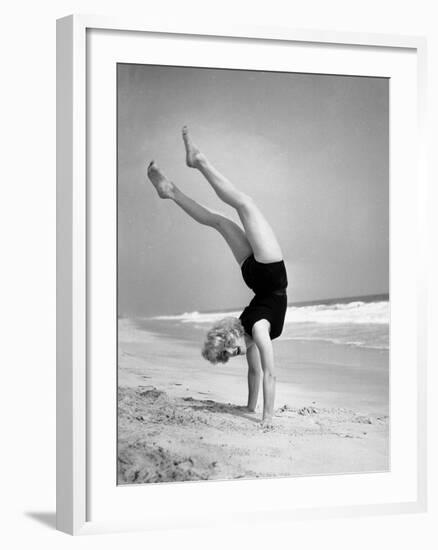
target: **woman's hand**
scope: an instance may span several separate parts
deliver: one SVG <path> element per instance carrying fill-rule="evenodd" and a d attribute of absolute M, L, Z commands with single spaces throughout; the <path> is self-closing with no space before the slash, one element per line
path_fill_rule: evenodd
<path fill-rule="evenodd" d="M 264 431 L 272 430 L 274 427 L 274 425 L 272 417 L 265 417 L 261 422 L 261 426 Z"/>
<path fill-rule="evenodd" d="M 236 408 L 238 410 L 245 413 L 255 414 L 256 411 L 255 408 L 251 408 L 246 405 L 237 405 Z"/>

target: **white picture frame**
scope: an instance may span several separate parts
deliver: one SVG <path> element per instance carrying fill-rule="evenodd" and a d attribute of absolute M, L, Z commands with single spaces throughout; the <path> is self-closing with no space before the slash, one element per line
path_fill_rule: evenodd
<path fill-rule="evenodd" d="M 426 297 L 425 225 L 421 217 L 425 210 L 425 149 L 423 132 L 425 116 L 425 39 L 418 37 L 340 33 L 336 32 L 249 27 L 211 28 L 179 28 L 177 24 L 152 28 L 146 23 L 115 18 L 75 15 L 58 20 L 57 25 L 57 528 L 67 533 L 78 534 L 163 527 L 202 526 L 222 522 L 326 517 L 424 511 L 426 507 Z M 297 45 L 322 48 L 353 49 L 351 64 L 360 52 L 371 52 L 375 61 L 386 56 L 397 58 L 404 52 L 410 55 L 413 65 L 408 77 L 413 96 L 409 99 L 412 112 L 410 123 L 418 129 L 407 144 L 391 142 L 398 152 L 411 145 L 409 171 L 411 182 L 406 183 L 405 199 L 417 200 L 417 224 L 408 245 L 418 249 L 418 255 L 408 283 L 412 292 L 411 309 L 415 322 L 402 330 L 416 333 L 406 360 L 407 378 L 417 403 L 410 433 L 415 442 L 410 465 L 411 485 L 402 498 L 384 495 L 380 498 L 334 502 L 321 500 L 315 503 L 303 500 L 301 504 L 280 501 L 277 507 L 249 506 L 240 514 L 223 506 L 204 514 L 194 508 L 182 514 L 161 505 L 160 492 L 177 502 L 183 492 L 186 499 L 192 494 L 206 498 L 214 491 L 217 502 L 228 492 L 251 503 L 260 490 L 274 495 L 283 480 L 205 483 L 136 487 L 137 498 L 141 491 L 151 491 L 155 508 L 135 517 L 118 512 L 117 505 L 98 514 L 89 514 L 94 502 L 120 499 L 126 508 L 127 488 L 118 488 L 118 497 L 108 493 L 95 480 L 93 441 L 97 432 L 90 425 L 96 393 L 96 382 L 91 365 L 98 365 L 94 355 L 94 341 L 98 339 L 91 318 L 100 302 L 93 302 L 93 277 L 89 274 L 95 248 L 90 242 L 90 230 L 99 211 L 93 206 L 92 191 L 88 184 L 92 176 L 90 167 L 94 152 L 89 139 L 89 85 L 94 67 L 90 51 L 100 49 L 90 38 L 92 30 L 105 34 L 106 45 L 113 43 L 117 51 L 116 37 L 127 36 L 168 38 L 174 42 L 194 39 L 208 41 L 221 40 L 231 52 L 242 44 L 259 44 L 271 47 Z M 403 218 L 404 201 L 391 202 L 393 222 Z M 400 154 L 391 165 L 391 177 L 404 171 Z M 400 108 L 392 111 L 394 124 L 402 124 Z M 111 391 L 112 378 L 99 385 L 101 392 Z M 327 481 L 327 490 L 337 489 L 337 475 Z M 395 60 L 401 75 L 407 64 Z M 322 478 L 314 479 L 312 485 L 326 483 Z M 377 71 L 382 77 L 386 74 L 384 64 Z M 123 55 L 133 55 L 128 43 Z M 297 487 L 307 482 L 301 479 L 292 482 Z M 113 342 L 108 345 L 108 353 L 114 353 Z M 110 209 L 104 214 L 110 218 L 115 213 Z M 166 51 L 170 54 L 175 46 L 169 45 Z M 343 486 L 351 481 L 344 475 Z M 400 311 L 396 303 L 393 316 Z M 108 423 L 116 423 L 112 416 Z"/>

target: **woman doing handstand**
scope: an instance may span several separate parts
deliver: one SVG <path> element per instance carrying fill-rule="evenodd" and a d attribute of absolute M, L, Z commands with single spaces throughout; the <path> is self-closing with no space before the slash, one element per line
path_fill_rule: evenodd
<path fill-rule="evenodd" d="M 239 318 L 227 317 L 216 323 L 207 334 L 202 355 L 212 363 L 227 362 L 230 357 L 246 354 L 248 366 L 248 398 L 247 411 L 255 412 L 261 378 L 263 373 L 263 411 L 262 426 L 271 427 L 275 400 L 275 376 L 272 340 L 278 337 L 282 332 L 287 305 L 287 275 L 280 246 L 271 227 L 251 197 L 240 191 L 216 169 L 192 141 L 186 126 L 182 133 L 186 151 L 186 162 L 189 167 L 200 171 L 223 202 L 236 209 L 244 229 L 225 216 L 201 205 L 186 195 L 162 173 L 153 160 L 148 167 L 148 176 L 161 198 L 172 200 L 197 222 L 216 229 L 224 238 L 241 268 L 243 278 L 247 286 L 253 290 L 255 295 Z"/>

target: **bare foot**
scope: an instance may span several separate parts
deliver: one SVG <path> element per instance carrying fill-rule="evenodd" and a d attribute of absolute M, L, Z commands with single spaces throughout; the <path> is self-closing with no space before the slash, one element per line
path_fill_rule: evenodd
<path fill-rule="evenodd" d="M 166 178 L 166 177 L 160 170 L 157 166 L 153 160 L 148 166 L 147 173 L 149 178 L 152 183 L 156 189 L 160 197 L 164 199 L 170 199 L 174 198 L 174 186 L 172 182 Z"/>
<path fill-rule="evenodd" d="M 200 164 L 205 157 L 200 151 L 197 146 L 193 143 L 189 134 L 188 126 L 184 126 L 182 130 L 182 134 L 185 146 L 186 152 L 186 163 L 188 167 L 194 168 L 198 168 Z"/>

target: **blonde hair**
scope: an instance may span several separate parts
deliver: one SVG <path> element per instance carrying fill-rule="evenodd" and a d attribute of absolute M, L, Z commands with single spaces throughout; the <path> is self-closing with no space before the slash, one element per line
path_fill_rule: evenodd
<path fill-rule="evenodd" d="M 244 332 L 240 319 L 233 317 L 226 317 L 214 324 L 207 334 L 202 351 L 202 356 L 213 364 L 220 362 L 221 363 L 226 363 L 229 359 L 227 349 L 235 345 L 236 340 L 243 336 Z"/>

